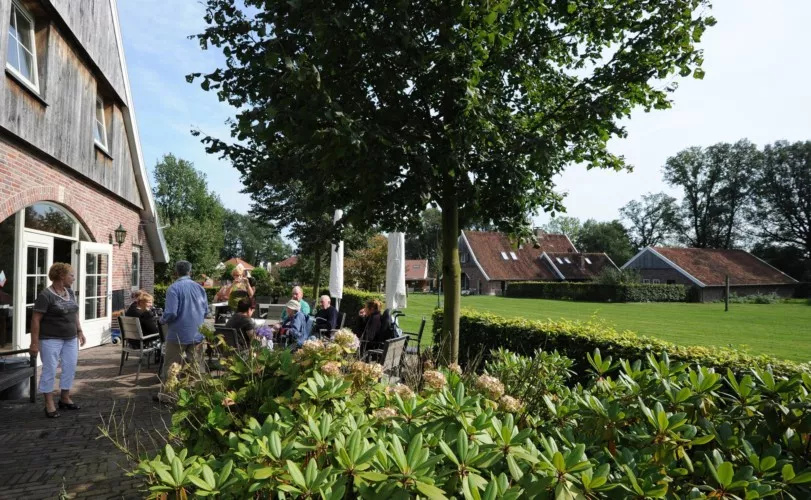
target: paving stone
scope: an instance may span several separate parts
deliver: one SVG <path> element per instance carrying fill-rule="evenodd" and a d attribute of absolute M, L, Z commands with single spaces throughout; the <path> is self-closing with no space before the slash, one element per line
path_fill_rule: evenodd
<path fill-rule="evenodd" d="M 125 435 L 130 444 L 138 443 L 144 451 L 152 452 L 163 445 L 162 431 L 170 424 L 170 407 L 152 401 L 158 389 L 156 367 L 142 368 L 140 379 L 135 385 L 135 363 L 126 362 L 122 376 L 118 376 L 120 346 L 107 345 L 81 351 L 72 396 L 83 408 L 77 411 L 62 411 L 59 419 L 46 419 L 43 413 L 44 403 L 40 397 L 34 405 L 26 401 L 0 401 L 0 416 L 4 424 L 0 430 L 0 499 L 19 499 L 58 498 L 63 491 L 71 498 L 143 498 L 144 485 L 125 474 L 131 467 L 125 455 L 108 439 L 102 436 L 100 428 L 114 428 L 111 423 L 117 424 L 119 436 Z"/>

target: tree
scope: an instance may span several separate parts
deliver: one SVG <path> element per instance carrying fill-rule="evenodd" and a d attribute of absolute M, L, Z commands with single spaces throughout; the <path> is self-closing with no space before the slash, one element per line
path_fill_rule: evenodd
<path fill-rule="evenodd" d="M 224 261 L 232 257 L 239 257 L 253 265 L 257 265 L 261 262 L 278 262 L 292 254 L 292 247 L 284 241 L 275 228 L 262 223 L 248 215 L 231 210 L 226 210 L 223 223 L 224 239 L 223 247 L 219 257 Z"/>
<path fill-rule="evenodd" d="M 788 275 L 800 281 L 806 282 L 811 281 L 811 260 L 808 259 L 803 249 L 795 245 L 776 245 L 765 242 L 759 242 L 752 247 L 751 253 L 776 268 Z"/>
<path fill-rule="evenodd" d="M 441 212 L 435 208 L 429 208 L 422 212 L 420 219 L 420 224 L 417 232 L 411 232 L 406 234 L 405 243 L 405 249 L 406 257 L 410 259 L 427 259 L 430 271 L 430 276 L 438 276 L 441 272 L 441 265 L 437 266 L 437 257 L 441 250 L 441 235 L 442 227 Z"/>
<path fill-rule="evenodd" d="M 345 262 L 346 282 L 357 282 L 359 287 L 365 290 L 374 291 L 378 290 L 379 285 L 384 284 L 386 277 L 388 242 L 387 238 L 381 235 L 377 235 L 370 239 L 367 247 L 353 250 L 348 256 Z"/>
<path fill-rule="evenodd" d="M 573 243 L 578 241 L 582 227 L 582 223 L 577 217 L 567 216 L 558 216 L 553 218 L 541 228 L 546 232 L 552 234 L 563 234 L 569 237 L 569 238 Z"/>
<path fill-rule="evenodd" d="M 620 209 L 620 213 L 623 219 L 628 221 L 630 236 L 636 251 L 646 247 L 659 245 L 668 240 L 672 234 L 678 231 L 678 225 L 677 212 L 678 208 L 677 199 L 661 192 L 654 194 L 650 193 L 643 195 L 641 201 L 633 200 Z"/>
<path fill-rule="evenodd" d="M 164 235 L 172 261 L 186 260 L 192 263 L 194 272 L 211 274 L 219 262 L 220 251 L 223 243 L 223 226 L 224 210 L 218 196 L 208 190 L 205 174 L 196 170 L 191 162 L 177 158 L 171 154 L 166 154 L 156 165 L 154 170 L 155 182 L 153 193 L 161 222 L 165 224 Z M 166 264 L 157 266 L 156 274 L 166 280 L 171 280 L 173 265 Z"/>
<path fill-rule="evenodd" d="M 634 252 L 631 241 L 624 226 L 617 220 L 606 222 L 599 222 L 593 219 L 589 219 L 584 223 L 575 243 L 580 252 L 605 252 L 620 267 L 633 256 Z"/>
<path fill-rule="evenodd" d="M 197 37 L 202 47 L 217 46 L 225 54 L 225 66 L 210 73 L 189 75 L 189 81 L 202 76 L 201 86 L 238 109 L 231 128 L 233 143 L 212 137 L 203 138 L 210 152 L 226 156 L 241 171 L 245 184 L 266 191 L 270 202 L 283 202 L 289 185 L 302 185 L 306 194 L 329 190 L 328 202 L 346 210 L 346 222 L 379 224 L 382 230 L 414 230 L 427 203 L 441 208 L 445 302 L 443 329 L 449 334 L 449 358 L 457 360 L 459 339 L 460 273 L 457 237 L 468 222 L 491 224 L 502 230 L 515 230 L 538 208 L 555 212 L 563 206 L 551 180 L 573 161 L 599 168 L 623 169 L 625 161 L 606 150 L 609 139 L 626 134 L 619 122 L 635 108 L 660 109 L 669 107 L 668 95 L 676 86 L 660 83 L 675 74 L 703 77 L 701 51 L 696 48 L 705 29 L 715 21 L 706 14 L 709 0 L 670 0 L 666 2 L 509 2 L 505 0 L 454 2 L 415 0 L 408 2 L 265 2 L 246 0 L 244 8 L 229 0 L 208 0 L 205 19 L 209 26 Z"/>
<path fill-rule="evenodd" d="M 751 215 L 751 219 L 757 222 L 758 233 L 766 242 L 797 247 L 805 258 L 811 258 L 811 141 L 791 143 L 780 141 L 764 148 L 764 158 L 763 167 L 758 170 L 754 183 L 755 189 L 755 210 Z"/>
<path fill-rule="evenodd" d="M 755 145 L 744 139 L 734 144 L 720 143 L 707 148 L 693 147 L 682 151 L 667 160 L 664 169 L 664 178 L 670 185 L 681 187 L 684 191 L 684 198 L 680 210 L 680 239 L 691 247 L 704 248 L 733 248 L 745 237 L 744 215 L 751 200 L 751 181 L 761 162 L 761 156 Z"/>

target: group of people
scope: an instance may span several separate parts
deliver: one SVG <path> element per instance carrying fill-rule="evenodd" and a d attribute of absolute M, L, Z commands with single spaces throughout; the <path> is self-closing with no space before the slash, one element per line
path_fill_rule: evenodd
<path fill-rule="evenodd" d="M 78 410 L 82 407 L 73 401 L 70 393 L 75 375 L 79 349 L 86 341 L 78 314 L 79 308 L 72 286 L 75 280 L 74 270 L 68 263 L 54 263 L 49 270 L 48 276 L 52 284 L 39 294 L 34 304 L 30 330 L 31 336 L 30 353 L 41 356 L 42 368 L 38 389 L 45 399 L 45 413 L 48 418 L 60 417 L 59 410 Z M 164 371 L 159 375 L 165 380 L 167 369 L 175 363 L 191 363 L 203 368 L 205 337 L 199 331 L 209 311 L 207 296 L 202 286 L 191 278 L 191 263 L 179 260 L 175 266 L 176 281 L 167 289 L 165 307 L 161 316 L 155 308 L 153 296 L 142 289 L 133 294 L 133 302 L 125 312 L 125 316 L 138 318 L 144 336 L 159 334 L 161 322 L 166 325 Z M 309 338 L 313 329 L 332 331 L 339 327 L 339 315 L 328 295 L 320 296 L 317 313 L 312 317 L 310 305 L 304 300 L 302 287 L 295 286 L 276 328 L 300 346 Z M 225 326 L 241 332 L 248 343 L 255 336 L 256 326 L 252 318 L 254 311 L 254 287 L 238 267 L 233 273 L 234 281 L 217 294 L 229 297 L 234 290 L 244 291 L 245 295 L 236 303 L 236 310 Z M 364 344 L 370 345 L 383 341 L 386 330 L 379 301 L 372 300 L 360 311 L 361 323 L 356 330 Z M 60 398 L 55 399 L 53 390 L 57 369 L 61 363 Z"/>

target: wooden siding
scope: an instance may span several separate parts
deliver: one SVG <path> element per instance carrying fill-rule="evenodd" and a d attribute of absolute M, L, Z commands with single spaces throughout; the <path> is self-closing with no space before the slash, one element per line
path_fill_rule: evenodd
<path fill-rule="evenodd" d="M 118 48 L 113 27 L 113 15 L 110 4 L 112 0 L 50 0 L 50 3 L 67 25 L 117 94 L 120 101 L 125 102 L 125 88 Z"/>
<path fill-rule="evenodd" d="M 136 181 L 120 100 L 106 84 L 101 91 L 107 107 L 108 157 L 94 146 L 95 101 L 97 94 L 97 81 L 91 70 L 56 27 L 45 19 L 37 17 L 37 51 L 40 94 L 41 100 L 6 71 L 0 78 L 0 127 L 138 207 L 144 208 Z M 9 23 L 3 21 L 0 25 L 0 58 L 5 69 Z M 112 49 L 117 52 L 113 26 L 111 17 L 104 31 Z M 0 5 L 0 19 L 8 20 L 11 2 L 2 1 Z M 109 5 L 109 0 L 94 0 L 87 2 L 68 2 L 64 3 Z"/>

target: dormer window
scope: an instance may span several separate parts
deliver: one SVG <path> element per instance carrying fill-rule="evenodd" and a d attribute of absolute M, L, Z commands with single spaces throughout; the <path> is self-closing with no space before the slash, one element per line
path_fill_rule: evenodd
<path fill-rule="evenodd" d="M 514 260 L 518 260 L 516 253 L 511 251 L 509 254 L 513 261 Z"/>
<path fill-rule="evenodd" d="M 564 257 L 563 260 L 564 260 L 566 264 L 570 264 L 572 263 L 570 259 L 568 257 Z"/>
<path fill-rule="evenodd" d="M 592 261 L 587 257 L 585 257 L 585 262 L 590 265 L 592 264 Z"/>
<path fill-rule="evenodd" d="M 556 257 L 556 260 L 558 264 L 563 264 L 563 262 L 561 258 L 560 257 Z"/>
<path fill-rule="evenodd" d="M 501 257 L 502 255 L 503 260 L 509 260 L 507 253 L 502 251 L 501 253 L 500 251 Z"/>
<path fill-rule="evenodd" d="M 107 149 L 107 136 L 104 112 L 104 102 L 101 97 L 97 97 L 95 107 L 95 115 L 94 138 L 96 144 L 106 151 Z"/>
<path fill-rule="evenodd" d="M 16 76 L 22 79 L 37 92 L 39 92 L 38 84 L 34 30 L 34 18 L 18 3 L 14 0 L 11 6 L 10 23 L 8 39 L 7 60 L 7 68 Z"/>

